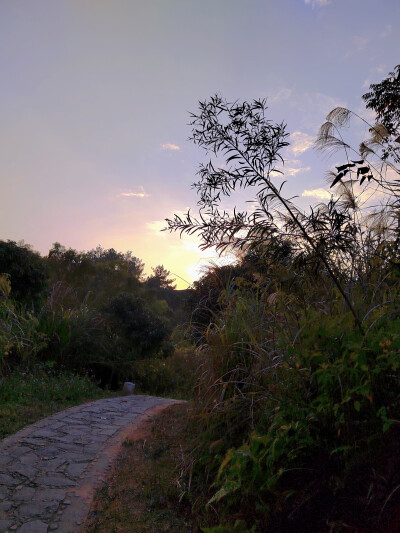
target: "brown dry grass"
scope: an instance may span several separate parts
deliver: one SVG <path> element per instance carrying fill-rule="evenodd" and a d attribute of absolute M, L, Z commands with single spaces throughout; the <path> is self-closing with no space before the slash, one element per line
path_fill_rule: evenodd
<path fill-rule="evenodd" d="M 112 472 L 107 480 L 97 493 L 86 526 L 87 533 L 158 533 L 162 532 L 181 533 L 199 533 L 202 516 L 194 515 L 190 495 L 191 473 L 190 448 L 192 439 L 188 416 L 189 404 L 177 404 L 169 407 L 142 425 L 125 441 L 122 449 L 114 464 Z"/>

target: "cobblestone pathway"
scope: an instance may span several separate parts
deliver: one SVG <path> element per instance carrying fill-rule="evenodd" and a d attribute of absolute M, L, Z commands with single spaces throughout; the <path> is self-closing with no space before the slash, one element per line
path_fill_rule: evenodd
<path fill-rule="evenodd" d="M 0 441 L 0 532 L 35 533 L 78 533 L 87 515 L 94 490 L 99 485 L 117 452 L 121 442 L 132 428 L 136 424 L 152 409 L 165 407 L 175 401 L 147 396 L 128 396 L 101 400 L 65 410 L 25 428 L 14 435 Z"/>

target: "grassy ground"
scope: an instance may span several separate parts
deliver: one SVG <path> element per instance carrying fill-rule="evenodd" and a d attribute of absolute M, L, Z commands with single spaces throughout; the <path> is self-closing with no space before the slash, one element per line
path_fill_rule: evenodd
<path fill-rule="evenodd" d="M 102 390 L 87 378 L 64 373 L 54 375 L 43 369 L 37 369 L 32 373 L 16 372 L 4 378 L 0 387 L 0 439 L 14 433 L 23 427 L 63 409 L 92 400 L 110 396 L 112 393 Z"/>
<path fill-rule="evenodd" d="M 63 409 L 89 401 L 111 396 L 117 394 L 103 390 L 87 377 L 77 376 L 70 373 L 57 371 L 44 365 L 38 365 L 29 371 L 20 371 L 14 370 L 11 374 L 0 381 L 0 439 L 17 431 L 23 427 Z M 134 379 L 136 384 L 136 393 L 187 399 L 191 397 L 194 385 L 197 368 L 199 364 L 199 356 L 194 353 L 192 348 L 180 348 L 171 356 L 165 359 L 152 358 L 136 362 Z"/>
<path fill-rule="evenodd" d="M 149 422 L 148 427 L 143 427 L 141 433 L 134 438 L 125 441 L 123 448 L 116 461 L 112 473 L 101 489 L 98 490 L 86 527 L 87 533 L 158 533 L 162 532 L 181 533 L 192 533 L 201 531 L 200 527 L 203 517 L 195 512 L 195 508 L 205 508 L 199 501 L 195 502 L 191 491 L 191 470 L 190 451 L 191 432 L 188 422 L 188 404 L 170 406 Z"/>

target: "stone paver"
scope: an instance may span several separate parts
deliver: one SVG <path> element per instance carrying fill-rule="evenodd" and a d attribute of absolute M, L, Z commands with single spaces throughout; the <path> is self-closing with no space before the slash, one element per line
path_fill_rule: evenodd
<path fill-rule="evenodd" d="M 148 396 L 127 396 L 96 401 L 65 410 L 25 428 L 14 435 L 0 441 L 0 533 L 77 533 L 86 518 L 94 491 L 101 482 L 126 433 L 154 408 L 166 407 L 176 401 Z"/>

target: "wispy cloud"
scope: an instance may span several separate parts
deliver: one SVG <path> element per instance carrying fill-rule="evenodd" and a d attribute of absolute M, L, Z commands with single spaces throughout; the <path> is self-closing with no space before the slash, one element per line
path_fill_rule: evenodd
<path fill-rule="evenodd" d="M 292 95 L 292 90 L 288 88 L 282 88 L 274 95 L 273 95 L 267 99 L 269 103 L 273 103 L 289 99 Z"/>
<path fill-rule="evenodd" d="M 161 149 L 163 150 L 178 151 L 180 150 L 180 147 L 178 145 L 171 143 L 165 143 L 161 145 Z"/>
<path fill-rule="evenodd" d="M 390 24 L 388 24 L 385 29 L 381 32 L 380 36 L 381 38 L 385 38 L 389 36 L 391 34 L 392 30 L 392 25 Z"/>
<path fill-rule="evenodd" d="M 313 7 L 323 7 L 328 5 L 331 4 L 331 0 L 304 0 L 306 5 L 312 4 L 310 5 Z"/>
<path fill-rule="evenodd" d="M 291 146 L 287 149 L 292 152 L 295 156 L 304 152 L 313 146 L 315 138 L 307 133 L 296 131 L 290 135 Z"/>
<path fill-rule="evenodd" d="M 146 193 L 144 190 L 143 186 L 140 186 L 139 188 L 139 192 L 135 192 L 131 191 L 123 192 L 117 195 L 118 198 L 124 197 L 128 197 L 145 198 L 150 197 L 150 194 Z"/>
<path fill-rule="evenodd" d="M 284 172 L 284 176 L 295 176 L 300 173 L 306 172 L 312 169 L 311 168 L 310 166 L 307 167 L 296 168 L 290 167 L 285 167 Z"/>
<path fill-rule="evenodd" d="M 378 74 L 380 79 L 382 74 L 386 71 L 386 66 L 385 64 L 381 64 L 377 66 L 370 69 L 370 76 L 366 79 L 364 81 L 362 88 L 367 88 L 373 83 L 374 83 L 373 79 L 377 77 L 376 75 Z"/>
<path fill-rule="evenodd" d="M 300 173 L 306 172 L 312 169 L 310 166 L 305 167 L 301 167 L 301 160 L 289 160 L 289 159 L 285 161 L 285 165 L 281 165 L 274 171 L 271 174 L 272 177 L 276 177 L 284 179 L 291 176 L 295 176 Z"/>
<path fill-rule="evenodd" d="M 161 231 L 168 226 L 165 218 L 161 220 L 155 220 L 151 222 L 146 223 L 146 226 L 151 233 L 160 237 L 165 237 L 169 235 L 169 231 Z M 185 217 L 190 208 L 188 206 L 185 211 L 181 210 L 175 210 L 171 212 L 167 215 L 169 219 L 173 219 L 176 214 L 182 218 L 186 218 Z"/>
<path fill-rule="evenodd" d="M 168 236 L 168 234 L 169 233 L 161 231 L 165 228 L 166 228 L 167 224 L 165 220 L 157 220 L 155 221 L 146 223 L 146 227 L 150 230 L 150 232 L 160 237 L 164 237 L 164 238 Z"/>
<path fill-rule="evenodd" d="M 367 46 L 370 43 L 371 39 L 365 36 L 361 35 L 355 35 L 353 38 L 352 44 L 352 48 L 346 53 L 345 58 L 348 58 L 352 56 L 357 53 L 362 52 Z"/>
<path fill-rule="evenodd" d="M 320 200 L 330 200 L 330 199 L 332 195 L 330 192 L 323 188 L 318 188 L 314 189 L 308 190 L 307 189 L 302 192 L 301 196 L 304 197 L 309 197 L 316 198 Z"/>
<path fill-rule="evenodd" d="M 357 189 L 354 191 L 356 196 L 357 202 L 361 205 L 370 206 L 383 198 L 384 194 L 379 190 L 367 186 L 362 189 Z M 336 199 L 341 195 L 340 191 L 327 190 L 323 188 L 315 188 L 317 189 L 305 190 L 302 192 L 301 197 L 308 197 L 315 198 L 319 200 L 330 200 L 332 196 Z"/>

